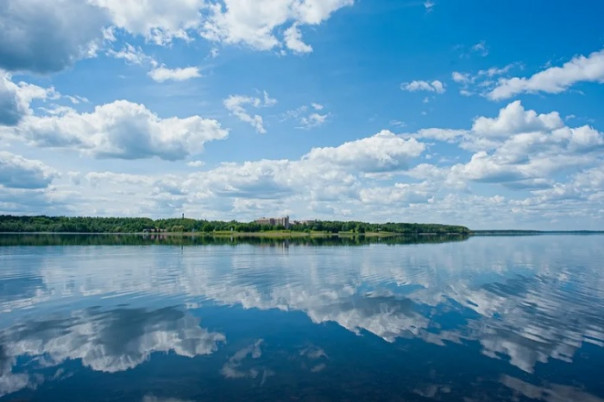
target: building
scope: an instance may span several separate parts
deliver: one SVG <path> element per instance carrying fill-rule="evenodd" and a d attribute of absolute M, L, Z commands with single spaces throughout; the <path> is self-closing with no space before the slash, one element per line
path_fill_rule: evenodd
<path fill-rule="evenodd" d="M 289 220 L 289 216 L 284 216 L 286 217 L 272 218 L 268 218 L 264 217 L 256 220 L 254 222 L 259 224 L 261 225 L 282 226 L 288 229 L 290 225 Z"/>

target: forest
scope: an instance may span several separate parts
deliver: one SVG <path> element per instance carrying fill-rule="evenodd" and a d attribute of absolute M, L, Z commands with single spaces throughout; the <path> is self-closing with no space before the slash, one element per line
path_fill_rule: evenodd
<path fill-rule="evenodd" d="M 358 221 L 312 221 L 305 223 L 293 224 L 286 228 L 282 226 L 263 225 L 255 222 L 221 221 L 213 221 L 200 219 L 182 218 L 159 219 L 124 217 L 99 217 L 27 216 L 0 215 L 0 232 L 41 232 L 72 233 L 134 233 L 157 232 L 210 233 L 230 231 L 250 233 L 268 231 L 289 230 L 293 232 L 314 232 L 337 233 L 344 232 L 360 234 L 380 232 L 402 234 L 469 234 L 470 230 L 466 226 L 417 223 L 370 223 Z"/>

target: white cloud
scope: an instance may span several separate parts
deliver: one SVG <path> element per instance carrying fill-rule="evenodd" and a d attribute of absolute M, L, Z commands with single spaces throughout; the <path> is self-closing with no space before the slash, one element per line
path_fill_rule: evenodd
<path fill-rule="evenodd" d="M 4 71 L 0 70 L 0 126 L 15 126 L 21 121 L 23 117 L 32 113 L 30 106 L 31 100 L 38 99 L 44 100 L 49 99 L 55 99 L 61 96 L 52 88 L 44 88 L 24 82 L 13 83 L 11 74 Z"/>
<path fill-rule="evenodd" d="M 301 125 L 300 128 L 310 129 L 311 128 L 317 127 L 325 123 L 330 114 L 311 113 L 310 115 L 301 117 L 300 122 Z"/>
<path fill-rule="evenodd" d="M 453 72 L 452 74 L 452 78 L 455 82 L 460 83 L 467 83 L 471 82 L 471 79 L 468 73 Z"/>
<path fill-rule="evenodd" d="M 428 12 L 432 11 L 432 10 L 435 5 L 435 3 L 434 2 L 430 0 L 425 0 L 423 4 L 427 12 L 428 10 Z"/>
<path fill-rule="evenodd" d="M 92 0 L 92 3 L 107 11 L 116 26 L 135 35 L 141 35 L 149 41 L 162 45 L 169 44 L 174 38 L 189 40 L 189 31 L 197 29 L 202 22 L 201 10 L 205 5 L 205 0 L 179 0 L 167 2 L 160 0 L 148 0 L 142 3 L 118 0 Z"/>
<path fill-rule="evenodd" d="M 496 87 L 487 95 L 489 99 L 496 100 L 500 100 L 512 97 L 521 93 L 535 93 L 539 92 L 554 93 L 559 93 L 565 91 L 574 84 L 578 82 L 593 82 L 604 83 L 604 50 L 599 51 L 592 53 L 587 57 L 581 55 L 575 57 L 560 67 L 551 67 L 539 72 L 528 78 L 503 78 L 499 80 Z"/>
<path fill-rule="evenodd" d="M 295 109 L 285 112 L 283 120 L 292 119 L 297 121 L 298 125 L 296 128 L 301 129 L 311 129 L 323 125 L 330 116 L 330 113 L 321 113 L 321 111 L 325 109 L 323 105 L 314 102 L 309 105 L 303 105 Z"/>
<path fill-rule="evenodd" d="M 152 69 L 148 74 L 153 80 L 160 83 L 168 80 L 177 81 L 183 81 L 198 77 L 202 76 L 201 75 L 197 67 L 190 67 L 170 69 L 163 66 Z"/>
<path fill-rule="evenodd" d="M 76 0 L 58 0 L 52 3 L 44 0 L 7 0 L 0 3 L 0 68 L 10 71 L 27 71 L 39 73 L 47 73 L 61 71 L 83 58 L 94 57 L 102 47 L 117 41 L 116 30 L 122 30 L 130 34 L 143 36 L 146 40 L 159 45 L 169 45 L 175 38 L 191 42 L 200 32 L 206 39 L 224 43 L 242 43 L 262 51 L 284 46 L 297 53 L 311 52 L 313 47 L 303 42 L 300 27 L 304 25 L 317 25 L 330 17 L 331 13 L 345 6 L 352 5 L 354 0 L 264 0 L 260 1 L 244 0 L 209 1 L 201 0 L 178 0 L 167 2 L 160 0 L 149 0 L 142 3 L 118 0 L 91 0 L 87 2 Z M 132 48 L 119 51 L 107 51 L 115 57 L 123 58 L 132 63 L 142 64 L 142 51 Z M 283 39 L 277 39 L 276 34 L 285 23 L 290 26 L 283 31 Z"/>
<path fill-rule="evenodd" d="M 4 151 L 0 151 L 0 185 L 7 188 L 28 189 L 33 189 L 44 188 L 48 186 L 56 175 L 55 170 L 39 161 L 26 159 L 20 156 Z"/>
<path fill-rule="evenodd" d="M 365 188 L 360 191 L 360 198 L 361 202 L 371 205 L 398 206 L 408 206 L 412 203 L 426 203 L 433 195 L 434 189 L 430 188 L 425 182 L 420 185 L 413 185 L 406 183 L 396 183 L 392 186 L 388 187 L 379 187 Z"/>
<path fill-rule="evenodd" d="M 308 52 L 313 49 L 302 41 L 299 26 L 304 25 L 317 25 L 329 18 L 332 13 L 341 8 L 353 4 L 353 0 L 284 0 L 280 1 L 270 0 L 224 0 L 224 6 L 217 2 L 209 5 L 209 18 L 204 21 L 202 28 L 202 36 L 209 40 L 231 44 L 244 44 L 258 50 L 269 50 L 283 45 L 281 40 L 275 36 L 275 30 L 279 27 L 291 22 L 290 26 L 284 33 L 285 46 L 296 52 Z"/>
<path fill-rule="evenodd" d="M 302 36 L 297 24 L 294 24 L 284 32 L 285 43 L 287 47 L 295 52 L 300 53 L 308 53 L 313 51 L 311 46 L 304 43 L 301 39 Z"/>
<path fill-rule="evenodd" d="M 186 210 L 188 215 L 219 219 L 251 219 L 271 212 L 323 219 L 356 219 L 376 221 L 403 220 L 407 221 L 478 222 L 484 227 L 597 227 L 603 220 L 604 190 L 598 168 L 604 172 L 604 135 L 590 126 L 568 127 L 556 112 L 540 113 L 524 108 L 520 102 L 512 102 L 493 117 L 479 116 L 466 129 L 433 128 L 397 135 L 389 131 L 333 146 L 312 148 L 298 159 L 262 160 L 220 164 L 204 170 L 187 144 L 189 140 L 195 144 L 210 140 L 194 141 L 178 125 L 188 127 L 187 119 L 160 119 L 142 106 L 125 102 L 85 114 L 79 114 L 70 109 L 44 117 L 26 116 L 17 128 L 5 127 L 4 131 L 15 130 L 14 136 L 42 145 L 77 149 L 97 157 L 110 156 L 125 158 L 158 156 L 167 159 L 185 159 L 183 163 L 195 168 L 177 176 L 172 174 L 138 175 L 113 172 L 94 172 L 80 175 L 73 181 L 67 173 L 54 177 L 51 185 L 30 190 L 2 187 L 0 207 L 1 211 L 67 211 L 71 214 L 167 216 L 177 210 Z M 268 95 L 245 105 L 249 108 L 274 103 Z M 456 149 L 455 157 L 439 153 L 439 149 Z M 307 105 L 303 117 L 315 108 Z M 113 202 L 117 194 L 122 202 Z M 447 142 L 444 147 L 435 141 Z"/>
<path fill-rule="evenodd" d="M 144 53 L 140 47 L 135 47 L 128 43 L 126 43 L 122 50 L 118 51 L 112 50 L 114 49 L 109 49 L 107 53 L 111 56 L 116 58 L 125 60 L 127 63 L 140 65 L 144 65 L 148 64 L 155 67 L 157 63 L 152 57 L 148 56 Z"/>
<path fill-rule="evenodd" d="M 358 140 L 347 142 L 337 147 L 314 148 L 302 158 L 316 162 L 327 162 L 345 166 L 353 166 L 357 169 L 370 172 L 375 171 L 380 171 L 406 168 L 410 160 L 420 155 L 425 150 L 425 145 L 413 139 L 406 140 L 387 130 L 384 130 L 376 135 Z"/>
<path fill-rule="evenodd" d="M 420 91 L 425 91 L 438 93 L 440 94 L 445 92 L 445 88 L 443 83 L 438 80 L 434 80 L 430 82 L 426 81 L 417 80 L 401 84 L 401 89 L 405 91 L 413 92 Z"/>
<path fill-rule="evenodd" d="M 115 58 L 122 59 L 129 63 L 144 66 L 150 68 L 150 71 L 146 74 L 155 81 L 161 83 L 167 81 L 185 81 L 193 78 L 202 77 L 198 67 L 193 67 L 193 66 L 181 68 L 167 68 L 164 64 L 160 65 L 154 58 L 145 54 L 140 47 L 136 48 L 130 44 L 126 43 L 123 49 L 119 51 L 111 49 L 108 50 L 107 54 Z"/>
<path fill-rule="evenodd" d="M 168 160 L 182 159 L 187 156 L 201 152 L 206 142 L 226 138 L 228 133 L 216 120 L 204 119 L 198 116 L 183 118 L 174 117 L 162 119 L 142 105 L 122 100 L 95 107 L 93 113 L 78 113 L 72 109 L 66 108 L 59 114 L 44 116 L 28 116 L 11 132 L 16 139 L 23 139 L 36 146 L 63 147 L 77 149 L 100 158 L 114 158 L 133 159 L 155 157 Z"/>
<path fill-rule="evenodd" d="M 263 160 L 238 163 L 224 163 L 210 170 L 193 172 L 184 177 L 173 177 L 165 175 L 157 177 L 103 173 L 88 174 L 86 182 L 91 185 L 80 192 L 98 200 L 81 208 L 103 214 L 116 213 L 112 208 L 122 210 L 131 203 L 124 201 L 121 206 L 113 206 L 106 202 L 99 206 L 99 201 L 108 196 L 107 189 L 114 193 L 119 191 L 122 200 L 137 200 L 142 192 L 148 195 L 145 206 L 140 202 L 132 202 L 134 210 L 128 209 L 128 214 L 154 213 L 158 216 L 169 203 L 171 211 L 182 208 L 203 210 L 206 217 L 209 213 L 244 215 L 253 217 L 268 209 L 285 213 L 291 208 L 308 207 L 314 202 L 313 207 L 322 208 L 329 203 L 359 199 L 359 185 L 363 179 L 362 175 L 367 172 L 400 171 L 406 169 L 411 160 L 422 151 L 423 145 L 412 139 L 406 140 L 386 131 L 373 136 L 334 147 L 315 148 L 298 160 Z M 71 199 L 73 203 L 82 205 L 80 201 Z"/>
<path fill-rule="evenodd" d="M 479 53 L 482 57 L 486 57 L 489 53 L 487 46 L 485 41 L 480 41 L 472 46 L 471 49 L 474 52 Z"/>
<path fill-rule="evenodd" d="M 538 114 L 532 110 L 525 110 L 520 101 L 515 101 L 500 110 L 498 117 L 494 118 L 480 117 L 475 120 L 471 130 L 486 137 L 508 137 L 511 135 L 526 132 L 542 131 L 543 130 L 550 131 L 565 126 L 557 111 L 546 114 Z"/>
<path fill-rule="evenodd" d="M 29 106 L 27 103 L 23 102 L 19 96 L 19 89 L 17 85 L 12 82 L 9 74 L 5 73 L 0 70 L 0 125 L 12 126 L 18 124 L 24 115 L 28 112 Z"/>
<path fill-rule="evenodd" d="M 187 162 L 187 166 L 191 167 L 195 167 L 196 168 L 201 167 L 205 165 L 206 164 L 202 161 L 196 160 L 198 161 L 191 161 Z"/>
<path fill-rule="evenodd" d="M 78 0 L 59 0 L 52 2 L 44 0 L 5 0 L 0 3 L 0 67 L 10 71 L 31 71 L 39 73 L 46 73 L 59 71 L 71 65 L 76 61 L 83 58 L 93 56 L 103 40 L 102 28 L 110 23 L 104 12 L 86 2 Z"/>
<path fill-rule="evenodd" d="M 515 101 L 500 110 L 499 114 L 496 118 L 478 117 L 469 131 L 436 129 L 420 130 L 415 137 L 427 138 L 459 144 L 461 148 L 475 152 L 468 163 L 459 163 L 444 169 L 447 182 L 456 183 L 466 180 L 495 183 L 505 183 L 516 188 L 540 188 L 551 185 L 552 175 L 562 171 L 590 166 L 601 160 L 604 143 L 604 135 L 588 126 L 572 128 L 566 126 L 557 112 L 538 114 L 532 110 L 525 110 L 520 101 Z"/>
<path fill-rule="evenodd" d="M 264 0 L 260 1 L 244 0 L 207 1 L 203 0 L 178 0 L 167 2 L 160 0 L 149 0 L 142 3 L 118 0 L 91 0 L 87 2 L 76 0 L 58 0 L 52 3 L 44 0 L 7 0 L 0 3 L 0 68 L 10 71 L 23 71 L 46 73 L 61 71 L 83 58 L 94 57 L 102 47 L 117 41 L 116 30 L 122 30 L 130 34 L 143 36 L 146 40 L 159 45 L 169 45 L 175 38 L 191 42 L 199 33 L 208 40 L 230 44 L 243 43 L 261 51 L 283 46 L 297 53 L 306 53 L 312 51 L 312 47 L 303 41 L 300 29 L 302 25 L 317 25 L 329 18 L 334 11 L 353 4 L 353 0 Z M 132 63 L 143 64 L 144 56 L 140 50 L 127 45 L 125 49 L 118 51 L 108 50 L 114 57 L 123 58 Z M 277 32 L 287 23 L 282 39 L 276 39 Z"/>
<path fill-rule="evenodd" d="M 55 201 L 68 200 L 80 210 L 104 214 L 164 216 L 169 211 L 186 209 L 192 217 L 197 213 L 204 217 L 250 219 L 271 211 L 327 219 L 357 219 L 377 221 L 393 220 L 397 216 L 404 220 L 454 222 L 480 222 L 485 227 L 524 227 L 537 223 L 544 225 L 555 217 L 561 225 L 575 223 L 580 215 L 587 222 L 604 218 L 585 218 L 601 208 L 604 198 L 603 178 L 596 167 L 604 165 L 604 135 L 589 126 L 569 127 L 562 123 L 557 113 L 539 113 L 524 109 L 518 101 L 503 108 L 496 117 L 478 117 L 469 129 L 424 129 L 416 133 L 396 135 L 389 131 L 330 147 L 313 148 L 299 159 L 263 160 L 221 164 L 207 170 L 198 169 L 180 177 L 165 174 L 156 176 L 128 175 L 104 172 L 87 175 L 79 186 L 61 185 L 62 181 L 53 180 Z M 446 159 L 434 154 L 430 160 L 420 158 L 434 141 L 448 142 L 447 147 L 459 147 L 459 158 Z M 571 219 L 562 205 L 572 203 L 575 216 Z M 117 193 L 124 202 L 117 205 L 108 201 Z M 484 186 L 494 195 L 484 196 L 479 189 Z M 141 193 L 149 195 L 143 202 L 135 202 Z M 70 188 L 80 188 L 75 196 L 68 192 Z"/>
<path fill-rule="evenodd" d="M 266 131 L 264 125 L 263 117 L 257 114 L 252 115 L 246 110 L 245 106 L 248 105 L 256 108 L 273 106 L 277 101 L 269 96 L 265 90 L 263 93 L 263 98 L 238 95 L 231 95 L 223 101 L 225 108 L 239 119 L 244 122 L 251 124 L 257 132 L 264 134 Z"/>
<path fill-rule="evenodd" d="M 452 74 L 452 80 L 461 85 L 460 93 L 461 95 L 468 96 L 478 93 L 484 96 L 488 96 L 488 92 L 492 89 L 495 84 L 494 77 L 508 73 L 512 69 L 516 67 L 523 67 L 518 63 L 512 63 L 502 67 L 491 67 L 487 69 L 479 70 L 476 74 L 465 73 L 454 71 Z"/>

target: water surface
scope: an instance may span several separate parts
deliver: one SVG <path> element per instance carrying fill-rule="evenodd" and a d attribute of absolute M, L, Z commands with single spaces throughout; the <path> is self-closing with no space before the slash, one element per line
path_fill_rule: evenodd
<path fill-rule="evenodd" d="M 383 239 L 333 239 L 287 241 L 183 238 L 154 239 L 137 237 L 0 235 L 0 400 L 136 400 L 143 401 L 234 400 L 448 400 L 470 401 L 487 400 L 604 401 L 604 236 L 555 235 L 502 237 Z"/>

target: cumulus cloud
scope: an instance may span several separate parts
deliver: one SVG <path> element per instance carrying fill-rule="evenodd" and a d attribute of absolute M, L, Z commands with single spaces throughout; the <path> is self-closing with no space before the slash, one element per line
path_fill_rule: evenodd
<path fill-rule="evenodd" d="M 294 24 L 284 32 L 285 43 L 287 47 L 295 52 L 302 53 L 307 53 L 312 52 L 313 48 L 309 45 L 304 43 L 301 39 L 302 36 L 297 24 Z"/>
<path fill-rule="evenodd" d="M 183 208 L 204 211 L 204 216 L 211 213 L 246 216 L 264 214 L 267 209 L 287 212 L 287 208 L 324 208 L 327 204 L 360 201 L 359 191 L 367 174 L 404 171 L 423 150 L 425 146 L 414 139 L 406 139 L 386 131 L 372 136 L 333 147 L 315 148 L 297 160 L 262 160 L 237 163 L 223 163 L 216 167 L 206 170 L 196 170 L 183 177 L 166 175 L 127 175 L 108 172 L 93 172 L 82 177 L 76 195 L 67 190 L 73 186 L 59 187 L 55 193 L 55 197 L 67 198 L 80 210 L 92 211 L 102 215 L 137 215 L 146 214 L 162 215 L 167 211 Z M 116 192 L 124 202 L 117 205 L 107 202 Z M 141 192 L 149 195 L 144 201 L 140 201 Z M 413 196 L 407 201 L 418 202 L 419 198 Z M 190 166 L 199 167 L 196 162 Z"/>
<path fill-rule="evenodd" d="M 157 0 L 152 0 L 139 4 L 117 0 L 91 0 L 92 3 L 107 11 L 114 25 L 135 35 L 140 35 L 150 41 L 160 45 L 168 44 L 175 38 L 186 40 L 190 39 L 189 32 L 199 27 L 201 23 L 201 10 L 206 2 L 202 0 L 180 0 L 168 2 Z"/>
<path fill-rule="evenodd" d="M 557 112 L 539 114 L 532 110 L 525 110 L 520 101 L 515 101 L 502 108 L 496 118 L 482 117 L 476 118 L 470 130 L 420 130 L 415 138 L 427 138 L 459 144 L 461 148 L 475 152 L 467 163 L 459 163 L 445 168 L 447 179 L 453 183 L 465 180 L 507 184 L 518 189 L 534 187 L 538 189 L 547 184 L 555 173 L 571 169 L 587 167 L 601 162 L 604 143 L 604 135 L 589 126 L 567 127 Z"/>
<path fill-rule="evenodd" d="M 13 83 L 11 74 L 4 71 L 0 70 L 0 126 L 16 126 L 22 119 L 25 116 L 32 113 L 30 103 L 35 99 L 40 99 L 42 100 L 59 98 L 61 96 L 52 88 L 44 88 L 24 82 Z"/>
<path fill-rule="evenodd" d="M 13 131 L 13 136 L 23 139 L 36 146 L 74 148 L 88 153 L 99 158 L 111 158 L 134 159 L 157 157 L 168 160 L 183 159 L 189 155 L 201 152 L 206 142 L 225 138 L 228 133 L 216 120 L 204 119 L 198 116 L 183 118 L 172 117 L 163 119 L 154 114 L 143 105 L 121 100 L 95 107 L 92 113 L 78 113 L 72 109 L 66 108 L 57 114 L 45 116 L 28 116 Z"/>
<path fill-rule="evenodd" d="M 487 94 L 488 98 L 492 100 L 500 100 L 509 98 L 522 93 L 536 93 L 540 92 L 553 93 L 559 93 L 564 91 L 576 83 L 581 82 L 593 82 L 604 83 L 604 49 L 593 53 L 586 57 L 582 55 L 573 58 L 559 67 L 551 67 L 537 73 L 528 78 L 521 78 L 517 77 L 500 79 L 494 89 Z"/>
<path fill-rule="evenodd" d="M 70 213 L 93 213 L 99 215 L 142 215 L 165 216 L 176 210 L 187 210 L 188 214 L 218 219 L 252 219 L 272 212 L 325 219 L 337 219 L 434 221 L 460 223 L 479 222 L 484 227 L 587 227 L 595 229 L 604 217 L 599 211 L 604 200 L 604 190 L 598 170 L 604 166 L 604 134 L 589 126 L 571 127 L 555 112 L 540 113 L 523 107 L 520 102 L 512 102 L 493 116 L 478 116 L 466 129 L 430 128 L 411 133 L 395 134 L 387 130 L 357 140 L 307 150 L 300 158 L 221 163 L 217 166 L 204 167 L 190 158 L 196 151 L 188 145 L 223 138 L 227 132 L 212 123 L 206 123 L 216 129 L 199 141 L 192 126 L 201 117 L 161 119 L 142 106 L 126 102 L 101 106 L 90 113 L 78 113 L 69 109 L 47 116 L 26 116 L 17 127 L 5 127 L 1 133 L 13 132 L 9 139 L 20 138 L 41 146 L 69 147 L 97 157 L 135 158 L 155 156 L 166 159 L 185 159 L 193 169 L 178 177 L 166 173 L 125 175 L 117 172 L 95 172 L 79 175 L 77 181 L 70 182 L 66 174 L 54 179 L 51 187 L 35 190 L 43 193 L 36 199 L 48 209 L 48 200 L 59 206 L 70 205 Z M 6 211 L 19 211 L 19 195 L 4 188 L 2 209 Z M 267 94 L 245 104 L 248 109 L 272 103 Z M 454 159 L 438 152 L 452 147 L 459 152 Z M 304 116 L 321 108 L 306 106 Z M 123 202 L 114 203 L 116 193 Z M 140 193 L 149 195 L 140 201 Z M 32 209 L 23 203 L 23 211 Z"/>
<path fill-rule="evenodd" d="M 26 159 L 20 156 L 4 151 L 0 151 L 0 186 L 11 188 L 28 189 L 46 188 L 57 174 L 54 170 L 40 161 Z"/>
<path fill-rule="evenodd" d="M 87 57 L 94 57 L 101 48 L 116 41 L 116 30 L 121 30 L 132 35 L 140 35 L 150 42 L 160 45 L 168 45 L 175 39 L 191 41 L 199 34 L 212 41 L 227 43 L 242 43 L 261 50 L 267 50 L 277 47 L 285 47 L 296 53 L 306 53 L 312 51 L 312 47 L 303 42 L 300 26 L 320 24 L 338 9 L 353 4 L 353 0 L 304 1 L 290 0 L 284 1 L 264 0 L 259 3 L 248 0 L 207 1 L 201 0 L 180 0 L 168 2 L 152 0 L 139 4 L 117 0 L 93 0 L 86 2 L 75 0 L 60 0 L 52 3 L 42 0 L 5 0 L 0 5 L 0 67 L 9 71 L 26 71 L 40 73 L 50 73 L 60 71 Z M 277 39 L 277 30 L 285 26 L 282 38 Z M 132 56 L 117 51 L 117 56 L 126 58 Z"/>
<path fill-rule="evenodd" d="M 185 81 L 194 78 L 202 77 L 198 67 L 191 66 L 180 68 L 169 68 L 155 60 L 153 57 L 146 55 L 140 47 L 135 47 L 127 42 L 122 49 L 118 51 L 111 49 L 107 50 L 107 54 L 112 57 L 125 60 L 126 63 L 140 65 L 150 69 L 147 75 L 155 81 L 161 83 L 167 81 Z"/>
<path fill-rule="evenodd" d="M 10 71 L 30 71 L 40 73 L 47 73 L 59 71 L 71 65 L 77 60 L 94 55 L 103 39 L 102 30 L 110 21 L 103 11 L 85 1 L 73 0 L 60 0 L 53 2 L 42 0 L 8 0 L 0 2 L 0 67 Z"/>
<path fill-rule="evenodd" d="M 549 131 L 563 127 L 564 123 L 557 112 L 553 112 L 546 114 L 538 114 L 532 110 L 525 110 L 520 101 L 515 101 L 500 110 L 499 115 L 495 118 L 479 117 L 473 122 L 472 131 L 478 134 L 490 137 L 508 137 L 515 134 L 539 131 Z"/>
<path fill-rule="evenodd" d="M 5 0 L 0 5 L 0 67 L 9 71 L 24 71 L 40 73 L 50 73 L 60 71 L 87 57 L 94 57 L 101 48 L 116 41 L 116 30 L 144 37 L 147 41 L 160 45 L 169 45 L 175 38 L 191 42 L 199 34 L 212 41 L 231 44 L 242 43 L 260 50 L 268 50 L 277 47 L 284 47 L 296 53 L 309 53 L 313 47 L 303 42 L 300 26 L 320 24 L 338 9 L 353 4 L 353 0 L 289 0 L 285 1 L 265 0 L 259 1 L 243 0 L 210 1 L 198 0 L 179 0 L 168 2 L 157 0 L 150 0 L 140 4 L 118 0 L 93 0 L 86 2 L 75 0 L 59 0 L 52 3 L 42 0 Z M 114 56 L 138 63 L 133 52 L 116 51 Z M 191 76 L 192 71 L 178 73 L 177 77 Z M 277 39 L 277 31 L 285 26 L 281 39 Z"/>
<path fill-rule="evenodd" d="M 283 45 L 294 52 L 303 53 L 312 51 L 311 47 L 302 41 L 299 25 L 316 25 L 328 19 L 332 13 L 341 8 L 353 4 L 353 0 L 304 0 L 300 1 L 294 0 L 277 1 L 271 0 L 224 0 L 224 5 L 220 2 L 210 3 L 209 8 L 209 16 L 202 25 L 201 34 L 208 40 L 233 44 L 241 43 L 259 50 L 270 50 Z M 289 23 L 292 23 L 285 31 L 283 41 L 277 37 L 275 31 L 280 27 Z"/>
<path fill-rule="evenodd" d="M 273 106 L 277 101 L 269 96 L 265 90 L 263 93 L 263 98 L 238 95 L 231 95 L 223 101 L 225 108 L 240 120 L 249 124 L 252 125 L 257 132 L 262 134 L 266 133 L 262 116 L 256 114 L 252 115 L 246 110 L 245 106 L 248 105 L 256 108 Z"/>
<path fill-rule="evenodd" d="M 425 145 L 414 139 L 406 140 L 387 130 L 384 130 L 373 136 L 354 141 L 347 142 L 337 147 L 314 148 L 302 158 L 308 160 L 318 162 L 327 162 L 345 166 L 353 166 L 361 170 L 370 172 L 406 168 L 409 161 L 418 156 L 424 151 Z"/>
<path fill-rule="evenodd" d="M 23 103 L 18 94 L 18 87 L 10 80 L 10 76 L 0 70 L 0 125 L 4 125 L 11 126 L 16 125 L 27 112 L 28 106 Z"/>
<path fill-rule="evenodd" d="M 405 91 L 412 92 L 423 91 L 439 93 L 440 94 L 445 92 L 445 88 L 443 83 L 438 80 L 434 80 L 430 82 L 426 81 L 418 80 L 404 83 L 401 84 L 401 89 Z"/>
<path fill-rule="evenodd" d="M 148 74 L 153 80 L 160 83 L 168 80 L 177 81 L 183 81 L 188 80 L 194 78 L 200 77 L 201 75 L 197 67 L 190 67 L 170 69 L 163 66 L 152 69 Z"/>

